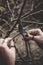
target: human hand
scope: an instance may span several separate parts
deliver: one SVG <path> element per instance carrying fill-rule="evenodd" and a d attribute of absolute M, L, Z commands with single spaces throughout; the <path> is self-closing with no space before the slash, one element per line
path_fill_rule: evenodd
<path fill-rule="evenodd" d="M 41 43 L 43 44 L 43 32 L 39 29 L 32 29 L 27 32 L 28 34 L 28 39 L 31 40 L 35 40 L 36 42 Z"/>
<path fill-rule="evenodd" d="M 15 48 L 14 47 L 11 47 L 11 46 L 14 46 L 14 43 L 13 40 L 11 38 L 2 39 L 0 40 L 1 43 L 0 43 L 0 50 L 1 50 L 1 52 L 8 65 L 14 65 L 15 64 Z M 10 45 L 8 46 L 8 44 Z M 3 41 L 2 41 L 3 40 Z M 10 47 L 9 47 L 10 46 Z"/>

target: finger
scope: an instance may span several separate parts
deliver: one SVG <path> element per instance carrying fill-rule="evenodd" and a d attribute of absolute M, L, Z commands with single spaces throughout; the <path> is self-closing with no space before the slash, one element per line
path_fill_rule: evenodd
<path fill-rule="evenodd" d="M 13 38 L 6 38 L 4 41 L 4 46 L 7 47 L 8 47 L 8 45 L 12 39 Z"/>
<path fill-rule="evenodd" d="M 32 29 L 26 32 L 29 34 L 27 35 L 31 34 L 32 35 L 36 35 L 36 31 L 37 33 L 36 29 Z"/>
<path fill-rule="evenodd" d="M 13 39 L 10 43 L 10 46 L 14 46 L 14 42 Z"/>
<path fill-rule="evenodd" d="M 31 29 L 33 30 L 29 30 L 29 33 L 33 35 L 36 35 L 37 33 L 37 29 Z"/>
<path fill-rule="evenodd" d="M 1 50 L 3 43 L 4 45 L 4 39 L 2 38 L 0 38 L 0 48 Z"/>
<path fill-rule="evenodd" d="M 13 40 L 9 40 L 11 41 L 7 44 L 9 48 L 10 46 L 10 48 L 13 47 L 14 47 L 14 43 Z"/>
<path fill-rule="evenodd" d="M 6 38 L 5 41 L 5 43 L 9 43 L 12 39 L 13 38 Z"/>
<path fill-rule="evenodd" d="M 37 35 L 42 34 L 42 31 L 39 29 L 32 29 L 27 32 L 32 35 Z"/>
<path fill-rule="evenodd" d="M 34 40 L 37 42 L 40 42 L 40 36 L 34 36 Z"/>
<path fill-rule="evenodd" d="M 34 36 L 29 34 L 28 36 L 24 36 L 23 40 L 32 40 L 33 37 Z"/>
<path fill-rule="evenodd" d="M 6 43 L 8 47 L 14 46 L 14 43 L 12 38 L 6 38 L 5 40 L 5 44 Z"/>
<path fill-rule="evenodd" d="M 32 40 L 36 41 L 37 43 L 41 43 L 43 41 L 39 38 L 42 38 L 39 36 L 35 36 L 29 35 L 29 39 Z"/>
<path fill-rule="evenodd" d="M 3 44 L 4 43 L 4 39 L 2 38 L 0 38 L 0 44 Z"/>

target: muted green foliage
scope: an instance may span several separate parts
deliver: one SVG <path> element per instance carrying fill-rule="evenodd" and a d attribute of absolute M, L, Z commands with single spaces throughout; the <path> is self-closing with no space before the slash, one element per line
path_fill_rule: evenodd
<path fill-rule="evenodd" d="M 6 11 L 6 8 L 2 6 L 0 6 L 0 10 L 1 12 Z"/>

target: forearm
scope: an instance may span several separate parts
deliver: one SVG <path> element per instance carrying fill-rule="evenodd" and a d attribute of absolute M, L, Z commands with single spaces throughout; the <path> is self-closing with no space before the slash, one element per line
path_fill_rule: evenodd
<path fill-rule="evenodd" d="M 15 50 L 16 49 L 12 48 L 10 50 L 7 48 L 2 48 L 2 54 L 3 56 L 6 60 L 8 64 L 9 65 L 14 65 L 15 63 Z"/>

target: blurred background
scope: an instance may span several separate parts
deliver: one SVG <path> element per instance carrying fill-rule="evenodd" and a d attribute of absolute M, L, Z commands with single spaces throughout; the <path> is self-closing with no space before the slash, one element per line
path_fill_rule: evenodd
<path fill-rule="evenodd" d="M 24 1 L 24 0 L 0 0 L 0 37 L 4 38 L 6 36 L 6 34 L 8 31 L 10 31 L 13 25 L 15 24 L 18 18 L 21 10 L 21 8 Z M 22 14 L 20 18 L 20 19 L 23 25 L 23 28 L 25 30 L 28 31 L 29 29 L 32 29 L 32 28 L 40 28 L 43 31 L 43 0 L 26 0 L 26 2 L 23 11 L 22 11 Z M 24 44 L 24 41 L 21 40 L 22 39 L 22 36 L 20 34 L 18 34 L 20 32 L 18 31 L 18 24 L 15 27 L 11 34 L 10 34 L 11 37 L 17 37 L 14 39 L 16 43 L 16 45 L 21 54 L 23 55 L 24 58 L 26 56 L 26 53 L 25 50 L 27 50 L 25 49 L 25 44 Z M 43 52 L 42 49 L 37 45 L 36 42 L 32 41 L 32 44 L 31 44 L 31 51 L 32 51 L 34 58 L 35 65 L 40 65 L 43 64 L 42 62 L 43 62 L 43 57 L 42 56 L 43 56 Z M 19 62 L 16 63 L 21 65 L 21 63 L 20 63 L 20 59 L 19 59 L 18 56 L 16 60 L 19 60 Z M 22 65 L 25 65 L 25 64 L 22 64 Z M 30 65 L 32 64 L 31 62 Z M 23 48 L 24 50 L 22 50 Z M 19 43 L 17 44 L 17 43 Z M 31 43 L 31 42 L 30 42 Z M 35 43 L 35 44 L 34 44 Z M 28 65 L 29 65 L 29 64 Z"/>

